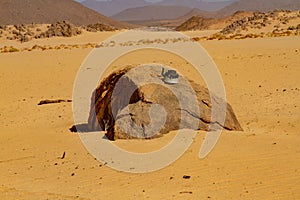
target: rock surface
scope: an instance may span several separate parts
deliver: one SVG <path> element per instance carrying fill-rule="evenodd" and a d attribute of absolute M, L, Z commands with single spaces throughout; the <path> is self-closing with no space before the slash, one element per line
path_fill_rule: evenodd
<path fill-rule="evenodd" d="M 63 22 L 57 22 L 51 25 L 48 29 L 48 30 L 44 32 L 37 36 L 37 38 L 48 38 L 56 36 L 61 37 L 70 37 L 74 36 L 79 35 L 82 33 L 81 30 L 74 25 L 66 21 L 61 21 Z"/>
<path fill-rule="evenodd" d="M 247 12 L 239 11 L 229 16 L 221 18 L 207 18 L 202 16 L 197 15 L 193 16 L 180 25 L 176 28 L 177 31 L 181 31 L 200 30 L 213 30 L 222 29 L 237 21 L 252 15 L 252 12 Z"/>
<path fill-rule="evenodd" d="M 237 34 L 246 31 L 261 30 L 259 31 L 263 33 L 268 34 L 269 29 L 273 30 L 272 33 L 277 34 L 282 34 L 286 33 L 288 35 L 292 34 L 299 35 L 299 32 L 296 26 L 292 24 L 298 24 L 300 17 L 300 12 L 298 11 L 293 12 L 285 10 L 280 11 L 276 11 L 268 12 L 264 13 L 256 12 L 251 16 L 245 17 L 232 23 L 224 28 L 220 33 L 224 35 L 233 34 Z"/>
<path fill-rule="evenodd" d="M 165 84 L 162 80 L 161 71 L 161 67 L 153 66 L 146 66 L 141 69 L 129 67 L 118 71 L 112 74 L 101 82 L 100 86 L 93 92 L 92 102 L 88 124 L 88 129 L 91 131 L 103 130 L 107 131 L 106 135 L 110 140 L 123 139 L 148 139 L 158 137 L 171 131 L 183 129 L 202 130 L 210 130 L 219 127 L 229 130 L 243 131 L 235 115 L 231 106 L 215 95 L 209 93 L 208 89 L 181 76 L 179 78 L 179 83 L 174 85 Z M 218 113 L 223 111 L 227 112 L 224 124 Z M 212 115 L 212 104 L 216 110 L 215 115 Z"/>
<path fill-rule="evenodd" d="M 106 31 L 113 31 L 117 30 L 117 29 L 108 25 L 99 23 L 95 23 L 97 24 L 91 24 L 86 26 L 85 29 L 89 32 L 96 32 L 101 31 L 99 32 Z"/>
<path fill-rule="evenodd" d="M 67 21 L 60 21 L 52 24 L 21 24 L 4 26 L 0 25 L 0 36 L 5 35 L 7 40 L 17 40 L 21 42 L 27 42 L 33 39 L 47 38 L 56 37 L 71 37 L 81 35 L 84 31 L 91 32 L 115 31 L 118 30 L 112 26 L 108 25 L 102 23 L 90 24 L 86 26 L 81 26 L 75 25 Z"/>

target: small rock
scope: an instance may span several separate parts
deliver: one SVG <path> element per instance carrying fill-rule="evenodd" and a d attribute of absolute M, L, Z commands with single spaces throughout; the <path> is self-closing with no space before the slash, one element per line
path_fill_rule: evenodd
<path fill-rule="evenodd" d="M 23 42 L 27 42 L 31 39 L 27 36 L 23 36 L 25 35 L 21 36 L 20 41 Z"/>
<path fill-rule="evenodd" d="M 193 192 L 191 191 L 184 191 L 180 192 L 180 194 L 193 194 Z"/>
<path fill-rule="evenodd" d="M 188 175 L 185 175 L 184 174 L 183 179 L 190 179 L 192 177 Z"/>
<path fill-rule="evenodd" d="M 29 31 L 24 34 L 27 36 L 34 36 L 34 33 L 30 31 Z"/>
<path fill-rule="evenodd" d="M 18 32 L 20 31 L 15 30 L 14 31 L 13 29 L 12 34 L 17 35 L 21 34 Z"/>
<path fill-rule="evenodd" d="M 61 159 L 64 159 L 66 154 L 64 151 L 63 154 L 61 157 Z"/>

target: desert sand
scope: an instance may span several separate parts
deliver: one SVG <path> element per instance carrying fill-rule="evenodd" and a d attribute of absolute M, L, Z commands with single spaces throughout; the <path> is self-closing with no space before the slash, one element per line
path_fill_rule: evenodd
<path fill-rule="evenodd" d="M 232 106 L 245 132 L 234 132 L 224 131 L 214 150 L 203 160 L 198 159 L 199 148 L 205 136 L 205 132 L 199 131 L 192 146 L 181 158 L 167 168 L 147 174 L 132 174 L 116 171 L 100 163 L 91 156 L 82 144 L 77 134 L 69 131 L 70 126 L 74 125 L 72 109 L 72 103 L 53 104 L 37 106 L 41 99 L 72 99 L 73 84 L 81 64 L 93 48 L 78 48 L 41 51 L 43 50 L 25 51 L 0 54 L 0 91 L 2 95 L 0 102 L 0 199 L 170 199 L 300 199 L 300 124 L 300 73 L 299 69 L 300 57 L 300 36 L 290 36 L 288 37 L 245 39 L 241 40 L 207 41 L 200 42 L 217 64 L 225 84 L 228 101 Z M 11 45 L 20 48 L 30 47 L 36 44 L 55 46 L 62 44 L 75 44 L 98 43 L 116 32 L 110 33 L 90 33 L 71 38 L 56 38 L 35 40 L 22 44 L 16 41 L 0 40 L 0 47 Z M 150 61 L 166 64 L 172 64 L 192 79 L 201 80 L 191 72 L 189 66 L 171 55 L 159 56 L 158 52 L 151 58 L 147 52 L 139 52 L 139 60 L 135 60 L 134 54 L 117 61 L 113 65 L 141 64 Z M 147 152 L 158 149 L 168 142 L 174 136 L 174 132 L 161 138 L 146 141 L 132 140 L 120 140 L 113 143 L 132 152 Z M 186 32 L 193 37 L 202 33 Z M 186 174 L 191 179 L 183 179 Z"/>

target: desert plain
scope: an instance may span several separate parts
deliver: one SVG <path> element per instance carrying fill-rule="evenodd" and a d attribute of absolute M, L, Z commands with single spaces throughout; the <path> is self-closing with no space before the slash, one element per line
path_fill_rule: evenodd
<path fill-rule="evenodd" d="M 94 46 L 119 31 L 108 32 L 86 33 L 68 38 L 53 37 L 55 38 L 35 39 L 25 43 L 0 38 L 0 48 L 12 46 L 22 51 L 0 53 L 0 91 L 2 95 L 0 105 L 0 199 L 146 199 L 290 199 L 300 199 L 300 106 L 299 102 L 300 96 L 300 36 L 289 36 L 217 40 L 202 40 L 198 41 L 209 54 L 217 65 L 225 85 L 227 100 L 231 104 L 244 131 L 238 132 L 224 130 L 215 148 L 205 159 L 198 159 L 198 153 L 206 133 L 202 131 L 198 131 L 193 143 L 186 153 L 179 159 L 166 168 L 154 172 L 142 174 L 134 174 L 116 171 L 95 160 L 84 147 L 78 135 L 69 131 L 70 127 L 74 125 L 72 103 L 68 102 L 38 106 L 39 101 L 47 99 L 72 99 L 73 88 L 79 68 Z M 170 65 L 186 74 L 192 79 L 200 82 L 198 75 L 190 72 L 191 66 L 170 54 L 155 52 L 142 51 L 114 62 L 114 66 L 122 66 L 152 62 Z M 163 137 L 151 140 L 119 140 L 112 143 L 131 152 L 147 152 L 159 149 L 170 141 L 175 133 L 171 133 Z M 182 33 L 195 37 L 201 37 L 212 33 L 205 31 L 190 31 Z M 45 50 L 40 48 L 27 49 L 35 45 L 46 46 Z"/>

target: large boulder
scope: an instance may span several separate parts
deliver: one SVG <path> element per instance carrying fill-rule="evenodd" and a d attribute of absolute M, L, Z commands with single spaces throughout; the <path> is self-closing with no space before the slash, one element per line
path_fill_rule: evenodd
<path fill-rule="evenodd" d="M 93 94 L 88 126 L 89 131 L 96 131 L 101 130 L 106 131 L 107 138 L 111 140 L 122 139 L 132 139 L 139 138 L 148 139 L 158 137 L 171 131 L 182 129 L 203 130 L 209 130 L 213 127 L 220 127 L 229 130 L 243 131 L 235 115 L 231 106 L 222 99 L 213 94 L 209 93 L 208 89 L 196 83 L 181 76 L 179 78 L 179 83 L 171 85 L 164 83 L 161 73 L 161 67 L 153 66 L 148 66 L 141 69 L 138 68 L 128 67 L 113 73 L 102 81 Z M 226 112 L 226 118 L 222 123 L 222 118 L 217 111 Z M 216 116 L 212 116 L 212 105 L 216 106 L 214 112 Z"/>

